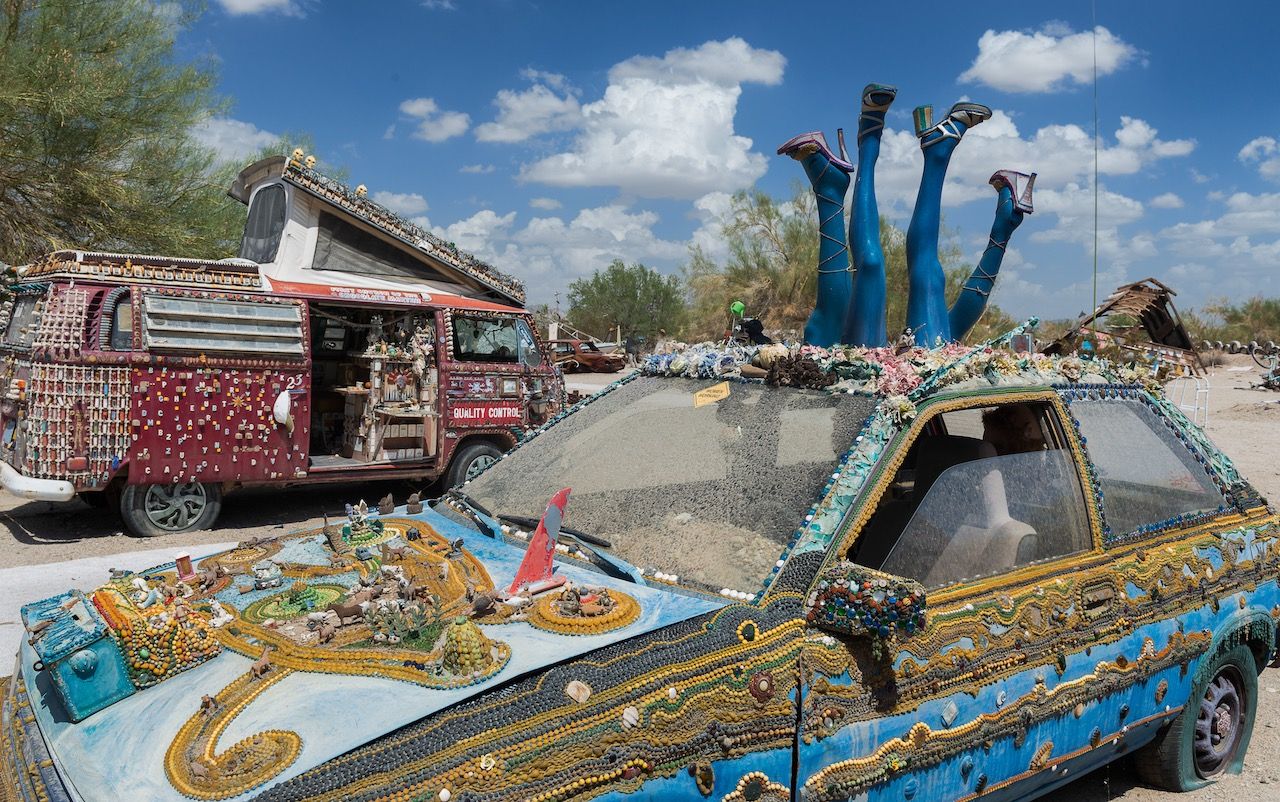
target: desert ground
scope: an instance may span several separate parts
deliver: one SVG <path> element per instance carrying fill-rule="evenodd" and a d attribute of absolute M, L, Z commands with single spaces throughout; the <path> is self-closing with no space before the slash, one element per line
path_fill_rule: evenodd
<path fill-rule="evenodd" d="M 323 512 L 339 518 L 344 502 L 364 498 L 372 503 L 390 491 L 399 502 L 415 488 L 401 482 L 237 492 L 225 498 L 223 514 L 215 530 L 157 539 L 138 539 L 125 534 L 115 513 L 94 509 L 78 501 L 58 505 L 20 500 L 0 491 L 0 575 L 20 566 L 39 573 L 43 565 L 88 557 L 105 557 L 161 547 L 178 552 L 203 546 L 321 525 Z M 1141 785 L 1129 763 L 1121 760 L 1042 798 L 1054 802 L 1142 802 L 1232 800 L 1280 800 L 1280 665 L 1263 673 L 1259 685 L 1260 698 L 1253 737 L 1243 774 L 1226 778 L 1200 791 L 1176 796 Z M 1224 364 L 1211 369 L 1207 433 L 1235 460 L 1237 466 L 1268 499 L 1280 499 L 1280 393 L 1249 388 L 1262 375 L 1248 356 L 1226 356 Z M 580 374 L 572 377 L 571 384 L 586 392 L 616 379 L 617 375 Z M 65 589 L 60 585 L 48 588 L 47 596 Z"/>

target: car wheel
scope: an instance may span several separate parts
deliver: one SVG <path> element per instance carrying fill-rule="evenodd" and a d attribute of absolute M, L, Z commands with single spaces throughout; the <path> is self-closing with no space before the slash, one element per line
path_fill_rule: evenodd
<path fill-rule="evenodd" d="M 120 511 L 127 529 L 136 536 L 151 537 L 210 528 L 220 514 L 222 497 L 221 488 L 216 484 L 191 482 L 184 484 L 127 485 L 120 497 Z"/>
<path fill-rule="evenodd" d="M 478 442 L 466 445 L 454 454 L 446 475 L 446 483 L 449 488 L 455 487 L 472 478 L 491 465 L 503 454 L 502 450 L 488 442 Z"/>
<path fill-rule="evenodd" d="M 1173 723 L 1150 744 L 1138 753 L 1136 763 L 1140 776 L 1149 783 L 1171 791 L 1188 791 L 1204 786 L 1222 774 L 1240 770 L 1249 743 L 1256 710 L 1258 675 L 1254 655 L 1247 645 L 1240 644 L 1219 655 L 1201 675 L 1185 708 Z"/>

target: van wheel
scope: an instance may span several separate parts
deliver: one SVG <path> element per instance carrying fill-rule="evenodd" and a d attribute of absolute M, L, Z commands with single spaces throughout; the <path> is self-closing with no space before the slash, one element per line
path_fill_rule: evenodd
<path fill-rule="evenodd" d="M 483 470 L 493 464 L 503 453 L 500 449 L 488 442 L 478 442 L 466 445 L 456 452 L 451 462 L 446 475 L 446 484 L 448 488 L 455 487 L 476 476 Z"/>
<path fill-rule="evenodd" d="M 220 485 L 195 482 L 183 484 L 126 485 L 120 497 L 120 512 L 128 530 L 136 536 L 150 537 L 210 528 L 220 514 L 222 495 Z"/>
<path fill-rule="evenodd" d="M 1254 655 L 1247 645 L 1240 644 L 1218 656 L 1197 684 L 1183 711 L 1171 725 L 1137 755 L 1136 767 L 1141 778 L 1156 786 L 1173 791 L 1189 791 L 1206 785 L 1224 773 L 1240 771 L 1249 742 L 1256 710 L 1258 674 Z"/>

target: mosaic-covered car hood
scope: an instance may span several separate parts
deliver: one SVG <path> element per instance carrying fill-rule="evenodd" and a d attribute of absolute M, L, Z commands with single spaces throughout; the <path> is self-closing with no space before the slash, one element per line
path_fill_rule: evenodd
<path fill-rule="evenodd" d="M 23 609 L 29 628 L 38 629 L 35 646 L 24 644 L 19 660 L 35 714 L 62 778 L 85 800 L 125 798 L 158 800 L 251 798 L 263 785 L 282 781 L 414 721 L 521 676 L 619 641 L 718 609 L 724 602 L 621 581 L 558 559 L 555 572 L 569 583 L 532 599 L 502 599 L 524 555 L 524 548 L 476 532 L 428 509 L 410 514 L 402 506 L 386 516 L 356 514 L 348 524 L 247 543 L 200 561 L 182 581 L 182 563 L 118 578 L 82 596 L 64 595 Z"/>

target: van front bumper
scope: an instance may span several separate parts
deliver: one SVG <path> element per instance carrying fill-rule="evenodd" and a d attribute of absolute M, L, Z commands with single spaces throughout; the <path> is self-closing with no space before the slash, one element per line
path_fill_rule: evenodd
<path fill-rule="evenodd" d="M 13 495 L 32 500 L 49 501 L 70 501 L 76 494 L 74 486 L 68 481 L 27 477 L 5 462 L 0 462 L 0 486 Z"/>

